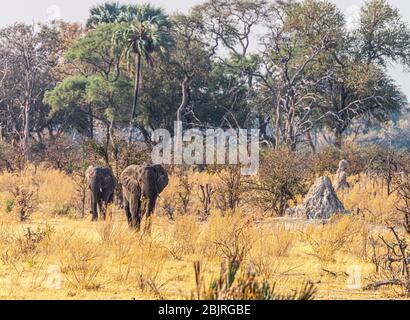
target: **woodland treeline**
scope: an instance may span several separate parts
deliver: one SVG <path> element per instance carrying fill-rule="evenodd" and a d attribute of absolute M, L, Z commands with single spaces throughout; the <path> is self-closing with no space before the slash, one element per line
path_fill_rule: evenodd
<path fill-rule="evenodd" d="M 26 160 L 32 160 L 38 153 L 59 148 L 56 157 L 68 149 L 73 140 L 90 143 L 109 161 L 109 154 L 118 154 L 120 147 L 141 141 L 151 144 L 151 132 L 159 127 L 173 130 L 175 120 L 182 120 L 185 128 L 260 128 L 262 142 L 274 150 L 284 146 L 294 150 L 303 145 L 317 151 L 319 134 L 326 138 L 327 142 L 340 148 L 347 133 L 358 122 L 371 126 L 389 121 L 400 113 L 407 104 L 406 98 L 388 72 L 391 63 L 410 68 L 410 30 L 398 11 L 385 0 L 370 0 L 363 5 L 357 25 L 349 25 L 343 13 L 333 4 L 327 1 L 208 0 L 186 14 L 170 13 L 149 4 L 127 5 L 108 3 L 92 7 L 86 25 L 62 21 L 31 25 L 17 23 L 0 29 L 0 122 L 1 158 L 6 149 L 19 150 Z"/>

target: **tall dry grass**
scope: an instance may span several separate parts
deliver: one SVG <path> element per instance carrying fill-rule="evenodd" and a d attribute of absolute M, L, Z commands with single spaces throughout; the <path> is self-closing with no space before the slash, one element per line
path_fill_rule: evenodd
<path fill-rule="evenodd" d="M 275 284 L 286 296 L 306 281 L 313 281 L 318 288 L 318 298 L 346 297 L 351 294 L 346 288 L 346 271 L 350 265 L 359 266 L 363 272 L 363 282 L 371 279 L 373 272 L 371 241 L 380 233 L 383 221 L 395 218 L 395 196 L 387 196 L 380 186 L 365 176 L 349 178 L 353 188 L 339 195 L 347 209 L 355 213 L 359 212 L 359 216 L 337 217 L 325 224 L 315 223 L 308 224 L 298 221 L 267 218 L 251 211 L 244 198 L 235 210 L 222 211 L 216 196 L 211 199 L 209 217 L 204 221 L 199 213 L 204 209 L 201 197 L 201 186 L 208 185 L 218 191 L 221 175 L 206 173 L 189 172 L 186 176 L 172 175 L 170 185 L 161 196 L 151 234 L 140 234 L 129 229 L 121 208 L 114 208 L 113 221 L 91 223 L 87 216 L 83 219 L 70 219 L 76 191 L 76 181 L 62 172 L 39 167 L 28 169 L 18 174 L 0 173 L 0 280 L 0 298 L 36 297 L 63 298 L 145 298 L 160 299 L 189 297 L 195 285 L 194 262 L 200 260 L 203 282 L 209 284 L 221 275 L 221 265 L 230 266 L 241 265 L 237 273 L 242 283 L 259 283 L 260 278 L 270 286 Z M 22 223 L 10 208 L 13 195 L 10 191 L 17 186 L 23 186 L 36 192 L 37 205 L 29 219 Z M 48 279 L 47 271 L 50 266 L 57 266 L 61 273 L 61 289 L 54 291 L 47 287 Z M 182 183 L 189 187 L 179 194 Z M 172 215 L 165 213 L 172 208 Z"/>

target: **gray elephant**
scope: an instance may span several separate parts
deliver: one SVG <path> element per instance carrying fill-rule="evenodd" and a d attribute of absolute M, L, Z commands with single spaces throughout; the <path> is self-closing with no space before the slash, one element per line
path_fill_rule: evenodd
<path fill-rule="evenodd" d="M 148 220 L 148 228 L 150 228 L 150 218 L 155 209 L 157 199 L 160 193 L 165 189 L 169 182 L 168 174 L 164 168 L 160 165 L 152 165 L 154 166 L 143 165 L 139 166 L 135 165 L 131 165 L 121 174 L 121 181 L 123 189 L 123 193 L 124 207 L 128 222 L 130 226 L 138 230 L 140 229 L 141 221 L 145 214 Z"/>
<path fill-rule="evenodd" d="M 86 179 L 90 193 L 90 205 L 92 216 L 92 221 L 98 221 L 98 210 L 103 220 L 106 220 L 108 204 L 113 203 L 114 199 L 114 194 L 117 183 L 115 176 L 113 174 L 111 169 L 107 168 L 103 168 L 90 166 L 87 170 L 85 174 Z"/>

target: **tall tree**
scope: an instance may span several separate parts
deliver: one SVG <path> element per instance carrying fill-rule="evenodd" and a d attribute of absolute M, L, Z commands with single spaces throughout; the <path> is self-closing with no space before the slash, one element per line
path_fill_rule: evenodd
<path fill-rule="evenodd" d="M 204 31 L 204 43 L 208 45 L 215 63 L 215 71 L 221 75 L 219 85 L 224 86 L 225 94 L 230 96 L 230 102 L 218 99 L 219 108 L 223 109 L 221 126 L 236 127 L 249 125 L 253 117 L 256 89 L 254 73 L 258 67 L 257 53 L 253 50 L 258 46 L 257 35 L 268 15 L 269 9 L 268 2 L 264 0 L 251 1 L 247 0 L 231 0 L 227 1 L 217 0 L 210 0 L 193 8 L 193 13 L 201 18 Z"/>
<path fill-rule="evenodd" d="M 349 33 L 345 31 L 342 40 L 342 45 L 331 51 L 331 59 L 325 63 L 329 71 L 329 78 L 323 89 L 324 105 L 322 111 L 325 115 L 325 125 L 334 131 L 336 147 L 342 147 L 343 135 L 353 122 L 364 117 L 383 122 L 389 120 L 393 114 L 399 112 L 406 103 L 406 98 L 400 91 L 395 82 L 388 76 L 386 68 L 391 63 L 399 63 L 407 67 L 409 66 L 410 46 L 410 29 L 403 21 L 398 11 L 390 6 L 385 0 L 373 0 L 366 3 L 361 10 L 358 28 Z"/>
<path fill-rule="evenodd" d="M 157 52 L 161 53 L 165 53 L 167 49 L 172 43 L 169 30 L 171 25 L 167 15 L 161 9 L 153 7 L 148 4 L 140 6 L 135 6 L 128 9 L 131 14 L 128 21 L 121 23 L 121 30 L 118 31 L 116 37 L 118 41 L 127 43 L 127 50 L 128 61 L 134 61 L 135 76 L 134 97 L 131 116 L 129 139 L 130 144 L 133 138 L 133 129 L 136 125 L 137 109 L 140 86 L 143 75 L 143 61 L 150 67 L 153 62 L 152 55 Z M 149 140 L 149 136 L 143 126 L 139 126 L 146 140 Z"/>
<path fill-rule="evenodd" d="M 89 18 L 88 19 L 86 25 L 88 28 L 93 29 L 102 24 L 118 23 L 123 20 L 124 13 L 127 9 L 127 6 L 121 5 L 117 2 L 106 2 L 106 3 L 92 7 L 90 10 Z"/>
<path fill-rule="evenodd" d="M 294 149 L 307 132 L 311 130 L 313 125 L 322 119 L 317 114 L 319 97 L 315 92 L 316 87 L 328 77 L 326 68 L 321 68 L 319 61 L 325 58 L 328 51 L 337 46 L 342 33 L 343 17 L 334 5 L 324 1 L 314 1 L 308 0 L 298 3 L 275 4 L 272 9 L 266 24 L 268 32 L 264 39 L 263 53 L 261 57 L 261 67 L 256 75 L 259 79 L 262 93 L 266 98 L 265 103 L 271 106 L 269 111 L 274 122 L 274 140 L 276 148 L 284 144 L 288 147 Z"/>
<path fill-rule="evenodd" d="M 9 111 L 20 111 L 14 119 L 12 118 L 14 132 L 19 138 L 22 150 L 27 160 L 31 160 L 30 147 L 30 139 L 33 128 L 33 117 L 41 108 L 42 95 L 47 87 L 45 79 L 49 76 L 50 69 L 56 61 L 52 59 L 50 48 L 46 39 L 51 34 L 40 32 L 44 29 L 40 26 L 38 29 L 33 25 L 28 25 L 18 23 L 0 30 L 0 46 L 5 50 L 1 60 L 2 69 L 7 72 L 3 73 L 4 79 L 3 102 Z"/>

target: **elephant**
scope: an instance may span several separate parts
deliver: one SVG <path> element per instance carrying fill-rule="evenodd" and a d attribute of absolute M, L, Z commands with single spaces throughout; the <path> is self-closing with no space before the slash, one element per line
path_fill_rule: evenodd
<path fill-rule="evenodd" d="M 86 179 L 88 187 L 90 191 L 90 205 L 92 216 L 92 221 L 98 221 L 98 210 L 103 220 L 106 220 L 108 204 L 113 203 L 114 199 L 114 194 L 117 183 L 117 181 L 111 169 L 109 168 L 103 168 L 90 166 L 87 170 L 85 174 Z"/>
<path fill-rule="evenodd" d="M 167 186 L 169 182 L 169 178 L 165 169 L 160 165 L 132 165 L 125 169 L 121 176 L 121 180 L 123 191 L 124 208 L 129 225 L 136 230 L 140 230 L 141 222 L 145 214 L 148 221 L 147 228 L 148 230 L 150 227 L 150 218 L 155 209 L 157 199 L 159 195 Z"/>

